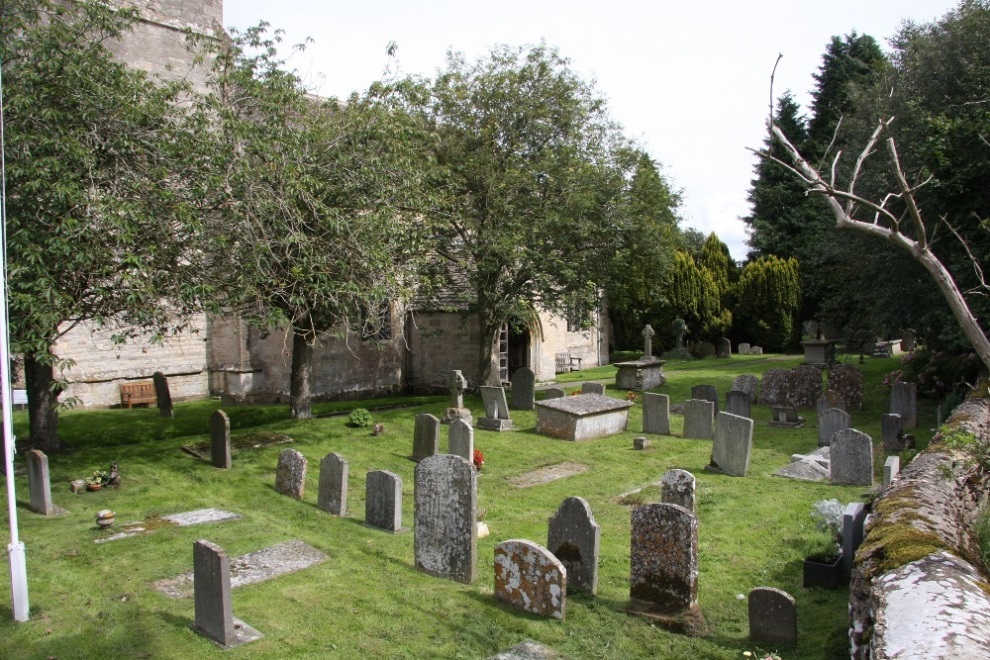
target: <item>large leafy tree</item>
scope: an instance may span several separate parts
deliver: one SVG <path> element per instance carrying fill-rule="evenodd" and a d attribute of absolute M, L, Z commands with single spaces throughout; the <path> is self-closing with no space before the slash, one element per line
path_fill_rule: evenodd
<path fill-rule="evenodd" d="M 615 248 L 618 198 L 625 184 L 624 171 L 616 157 L 618 134 L 606 111 L 606 104 L 591 85 L 579 77 L 556 51 L 543 45 L 530 48 L 499 47 L 472 64 L 456 53 L 449 55 L 446 69 L 433 82 L 430 115 L 436 134 L 436 156 L 441 175 L 436 187 L 447 194 L 446 203 L 431 214 L 439 274 L 469 288 L 482 328 L 478 370 L 480 383 L 492 383 L 499 377 L 493 348 L 499 331 L 505 323 L 532 320 L 537 307 L 566 314 L 567 310 L 594 310 L 604 279 L 603 270 Z"/>
<path fill-rule="evenodd" d="M 65 364 L 53 350 L 59 338 L 82 323 L 115 327 L 120 340 L 139 331 L 162 337 L 181 327 L 196 302 L 197 265 L 190 249 L 198 228 L 197 202 L 201 189 L 193 176 L 195 131 L 175 101 L 186 91 L 181 85 L 159 83 L 115 60 L 104 44 L 128 31 L 137 16 L 132 10 L 112 10 L 108 4 L 92 2 L 68 3 L 39 0 L 1 0 L 0 59 L 3 65 L 10 309 L 12 350 L 23 355 L 28 392 L 31 446 L 51 451 L 57 448 L 58 367 Z"/>
<path fill-rule="evenodd" d="M 795 348 L 800 337 L 798 316 L 801 296 L 797 261 L 792 258 L 784 259 L 769 255 L 748 263 L 743 270 L 737 288 L 738 301 L 735 310 L 736 320 L 745 339 L 749 341 L 758 341 L 769 351 L 785 351 Z"/>
<path fill-rule="evenodd" d="M 720 286 L 716 275 L 706 268 L 699 266 L 695 259 L 685 250 L 677 250 L 671 268 L 664 279 L 663 286 L 668 301 L 659 320 L 659 332 L 673 334 L 672 326 L 675 319 L 680 318 L 686 322 L 688 336 L 701 341 L 714 342 L 723 336 L 731 324 L 732 315 L 730 311 L 722 307 Z"/>

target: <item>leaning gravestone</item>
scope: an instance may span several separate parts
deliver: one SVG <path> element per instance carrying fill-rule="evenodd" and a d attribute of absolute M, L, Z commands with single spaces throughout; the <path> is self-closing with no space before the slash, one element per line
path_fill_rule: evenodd
<path fill-rule="evenodd" d="M 307 470 L 307 459 L 301 453 L 294 449 L 285 449 L 280 452 L 276 471 L 275 490 L 280 493 L 291 497 L 297 500 L 303 500 Z"/>
<path fill-rule="evenodd" d="M 716 386 L 707 384 L 693 386 L 691 389 L 691 399 L 700 400 L 704 400 L 712 402 L 714 407 L 714 413 L 719 413 L 718 394 Z"/>
<path fill-rule="evenodd" d="M 791 385 L 791 377 L 789 372 L 785 370 L 777 368 L 767 370 L 763 373 L 760 388 L 760 402 L 767 405 L 774 406 L 784 406 L 791 405 L 792 394 Z"/>
<path fill-rule="evenodd" d="M 449 427 L 448 436 L 448 453 L 459 456 L 469 461 L 473 460 L 474 437 L 473 432 L 473 427 L 468 423 L 459 419 L 453 421 Z"/>
<path fill-rule="evenodd" d="M 580 497 L 567 497 L 549 522 L 547 547 L 564 566 L 570 587 L 593 595 L 597 594 L 600 539 L 600 527 L 596 522 L 587 501 Z"/>
<path fill-rule="evenodd" d="M 510 408 L 517 410 L 533 410 L 535 406 L 535 373 L 530 369 L 525 366 L 516 370 L 511 377 L 511 397 Z"/>
<path fill-rule="evenodd" d="M 873 487 L 873 449 L 872 440 L 869 435 L 855 429 L 849 428 L 838 432 L 831 438 L 830 453 L 830 482 L 838 484 Z"/>
<path fill-rule="evenodd" d="M 892 414 L 898 414 L 901 416 L 902 428 L 914 428 L 916 424 L 917 400 L 917 385 L 913 383 L 900 382 L 893 385 L 891 389 L 890 400 L 890 407 L 889 412 Z"/>
<path fill-rule="evenodd" d="M 900 451 L 904 450 L 906 444 L 904 440 L 902 423 L 900 414 L 890 413 L 881 416 L 882 446 L 885 451 Z"/>
<path fill-rule="evenodd" d="M 217 410 L 212 413 L 210 421 L 211 443 L 211 461 L 213 466 L 224 469 L 230 469 L 232 465 L 231 456 L 230 427 L 229 418 L 223 410 Z"/>
<path fill-rule="evenodd" d="M 317 506 L 321 509 L 333 515 L 342 516 L 346 515 L 349 463 L 338 454 L 329 452 L 320 462 L 320 469 Z"/>
<path fill-rule="evenodd" d="M 679 469 L 673 469 L 663 474 L 660 485 L 661 497 L 661 503 L 678 505 L 691 512 L 695 512 L 696 489 L 696 480 L 693 474 L 687 471 Z"/>
<path fill-rule="evenodd" d="M 697 613 L 698 561 L 698 521 L 693 513 L 679 506 L 670 504 L 647 504 L 634 509 L 631 522 L 631 577 L 630 581 L 631 611 L 676 618 Z"/>
<path fill-rule="evenodd" d="M 504 388 L 500 387 L 481 386 L 479 390 L 482 397 L 485 413 L 485 417 L 480 419 L 477 426 L 481 429 L 500 432 L 512 429 L 513 423 L 510 416 Z"/>
<path fill-rule="evenodd" d="M 847 411 L 857 411 L 862 409 L 864 393 L 864 383 L 865 379 L 862 371 L 852 365 L 836 364 L 830 367 L 828 371 L 828 389 L 835 391 L 843 400 Z"/>
<path fill-rule="evenodd" d="M 194 602 L 195 616 L 193 629 L 226 650 L 263 637 L 258 631 L 233 617 L 231 597 L 230 563 L 229 558 L 222 547 L 204 540 L 197 540 L 194 545 Z"/>
<path fill-rule="evenodd" d="M 166 376 L 160 371 L 154 373 L 152 377 L 156 396 L 156 403 L 162 417 L 170 418 L 174 416 L 172 402 L 168 382 Z"/>
<path fill-rule="evenodd" d="M 753 427 L 754 423 L 752 419 L 723 412 L 717 415 L 711 463 L 706 469 L 710 471 L 733 476 L 746 477 L 752 448 Z"/>
<path fill-rule="evenodd" d="M 719 340 L 716 349 L 716 358 L 731 358 L 731 341 L 727 338 L 723 338 Z"/>
<path fill-rule="evenodd" d="M 495 547 L 495 598 L 515 608 L 540 616 L 563 619 L 565 614 L 567 583 L 567 572 L 563 564 L 546 548 L 527 540 L 508 540 Z"/>
<path fill-rule="evenodd" d="M 803 364 L 794 368 L 791 375 L 793 404 L 799 408 L 810 408 L 815 406 L 823 391 L 823 372 L 817 365 Z"/>
<path fill-rule="evenodd" d="M 469 584 L 475 580 L 477 571 L 476 481 L 474 468 L 470 462 L 458 456 L 443 454 L 426 458 L 416 466 L 414 494 L 415 505 L 414 548 L 416 567 L 431 575 Z"/>
<path fill-rule="evenodd" d="M 436 455 L 439 451 L 439 438 L 440 420 L 436 417 L 428 413 L 420 414 L 415 417 L 413 452 L 413 460 L 420 461 L 430 456 Z"/>
<path fill-rule="evenodd" d="M 758 391 L 759 381 L 755 375 L 749 374 L 742 374 L 734 378 L 730 391 L 739 391 L 746 392 L 751 397 L 751 402 L 756 403 L 758 400 Z"/>
<path fill-rule="evenodd" d="M 666 435 L 670 435 L 669 412 L 669 396 L 664 394 L 650 393 L 646 391 L 643 395 L 643 432 L 646 433 Z"/>
<path fill-rule="evenodd" d="M 825 446 L 829 446 L 832 437 L 837 432 L 851 427 L 851 416 L 843 410 L 836 408 L 830 408 L 818 416 L 817 424 L 818 430 L 818 443 L 820 447 Z"/>
<path fill-rule="evenodd" d="M 547 400 L 551 399 L 562 398 L 566 396 L 566 392 L 560 388 L 554 388 L 553 387 L 545 389 L 545 395 L 544 399 Z"/>
<path fill-rule="evenodd" d="M 797 616 L 795 599 L 790 595 L 779 589 L 767 587 L 757 587 L 750 592 L 748 605 L 750 640 L 775 645 L 793 645 L 797 643 Z"/>
<path fill-rule="evenodd" d="M 683 437 L 687 439 L 698 439 L 711 440 L 713 435 L 714 404 L 709 401 L 692 399 L 682 403 L 684 419 Z"/>
<path fill-rule="evenodd" d="M 47 456 L 39 450 L 28 450 L 25 454 L 28 479 L 30 508 L 35 512 L 47 516 L 55 515 L 56 511 L 52 500 L 50 482 L 50 476 Z"/>
<path fill-rule="evenodd" d="M 400 476 L 390 471 L 379 470 L 369 472 L 366 477 L 365 525 L 394 533 L 402 531 L 402 489 L 403 483 Z"/>
<path fill-rule="evenodd" d="M 726 395 L 726 412 L 735 415 L 748 418 L 752 418 L 751 407 L 751 397 L 747 392 L 741 391 L 729 391 Z"/>
<path fill-rule="evenodd" d="M 594 394 L 605 395 L 606 387 L 604 384 L 589 382 L 583 382 L 581 392 L 583 394 Z"/>

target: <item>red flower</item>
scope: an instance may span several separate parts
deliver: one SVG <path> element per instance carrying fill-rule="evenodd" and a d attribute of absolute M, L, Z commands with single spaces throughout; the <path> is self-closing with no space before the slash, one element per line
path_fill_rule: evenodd
<path fill-rule="evenodd" d="M 481 451 L 477 449 L 473 449 L 473 463 L 476 469 L 480 469 L 484 464 L 484 457 Z"/>

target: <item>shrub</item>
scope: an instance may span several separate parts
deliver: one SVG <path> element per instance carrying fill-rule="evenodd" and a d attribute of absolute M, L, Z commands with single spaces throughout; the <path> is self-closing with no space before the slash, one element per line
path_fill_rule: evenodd
<path fill-rule="evenodd" d="M 370 412 L 364 408 L 357 408 L 350 413 L 348 420 L 349 425 L 353 427 L 367 427 L 371 425 L 373 420 Z"/>
<path fill-rule="evenodd" d="M 953 390 L 966 388 L 967 383 L 975 383 L 983 365 L 974 352 L 953 354 L 943 351 L 932 351 L 922 348 L 905 355 L 902 359 L 902 369 L 904 373 L 904 380 L 916 383 L 921 396 L 938 399 L 944 397 Z"/>

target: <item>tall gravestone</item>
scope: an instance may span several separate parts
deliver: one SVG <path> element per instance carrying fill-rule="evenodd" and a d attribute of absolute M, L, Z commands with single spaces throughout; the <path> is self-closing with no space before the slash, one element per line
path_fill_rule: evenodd
<path fill-rule="evenodd" d="M 855 429 L 849 428 L 838 432 L 831 438 L 830 457 L 830 482 L 838 484 L 873 487 L 873 449 L 872 440 L 869 435 Z"/>
<path fill-rule="evenodd" d="M 340 516 L 345 516 L 346 512 L 349 469 L 349 463 L 337 453 L 329 453 L 320 461 L 320 470 L 317 507 L 333 515 Z"/>
<path fill-rule="evenodd" d="M 791 595 L 779 589 L 767 587 L 757 587 L 750 592 L 748 606 L 750 639 L 755 642 L 777 645 L 793 645 L 797 643 L 797 612 L 795 600 Z"/>
<path fill-rule="evenodd" d="M 832 437 L 837 432 L 851 427 L 851 416 L 843 410 L 836 408 L 830 408 L 819 415 L 817 420 L 818 434 L 818 443 L 820 447 L 829 446 Z"/>
<path fill-rule="evenodd" d="M 684 615 L 697 610 L 698 568 L 698 520 L 692 512 L 673 504 L 648 504 L 634 508 L 631 524 L 631 575 L 630 584 L 631 608 L 635 611 L 670 616 Z"/>
<path fill-rule="evenodd" d="M 256 630 L 233 617 L 232 610 L 229 556 L 223 548 L 206 540 L 199 540 L 194 543 L 193 564 L 193 579 L 195 616 L 193 629 L 225 649 L 234 647 L 260 638 L 262 635 Z"/>
<path fill-rule="evenodd" d="M 751 397 L 746 391 L 729 391 L 726 395 L 726 403 L 725 408 L 728 413 L 742 417 L 752 418 Z"/>
<path fill-rule="evenodd" d="M 225 469 L 230 469 L 232 465 L 231 454 L 230 427 L 229 417 L 223 410 L 217 410 L 212 413 L 210 420 L 211 444 L 211 462 L 214 467 Z"/>
<path fill-rule="evenodd" d="M 547 547 L 565 568 L 568 582 L 572 589 L 580 590 L 593 595 L 597 593 L 600 544 L 600 527 L 596 522 L 587 501 L 580 497 L 573 496 L 565 499 L 549 522 Z"/>
<path fill-rule="evenodd" d="M 583 394 L 594 394 L 605 395 L 606 387 L 604 384 L 589 382 L 583 382 L 581 392 Z"/>
<path fill-rule="evenodd" d="M 722 412 L 717 415 L 715 429 L 711 465 L 706 469 L 731 476 L 746 477 L 752 448 L 753 427 L 754 423 L 752 419 Z"/>
<path fill-rule="evenodd" d="M 853 502 L 846 505 L 843 511 L 842 526 L 842 555 L 841 560 L 844 573 L 847 576 L 851 575 L 854 557 L 864 538 L 864 526 L 867 513 L 865 506 L 862 502 Z"/>
<path fill-rule="evenodd" d="M 534 372 L 527 367 L 521 367 L 514 372 L 511 378 L 511 395 L 510 408 L 517 410 L 533 410 L 535 407 L 535 385 L 536 377 Z"/>
<path fill-rule="evenodd" d="M 642 394 L 643 400 L 643 432 L 646 433 L 666 435 L 670 435 L 670 427 L 669 396 L 664 394 L 651 393 L 647 392 Z"/>
<path fill-rule="evenodd" d="M 413 460 L 420 461 L 439 452 L 439 438 L 440 420 L 436 417 L 428 413 L 420 414 L 415 417 L 413 452 Z"/>
<path fill-rule="evenodd" d="M 35 512 L 47 516 L 52 516 L 56 513 L 51 494 L 49 467 L 47 456 L 39 450 L 32 450 L 25 452 L 28 479 L 30 508 Z"/>
<path fill-rule="evenodd" d="M 716 415 L 719 411 L 717 387 L 709 384 L 695 385 L 691 389 L 691 399 L 700 400 L 704 400 L 712 402 Z"/>
<path fill-rule="evenodd" d="M 477 572 L 476 482 L 474 469 L 470 462 L 458 456 L 443 454 L 423 459 L 415 468 L 414 498 L 415 502 L 414 549 L 416 566 L 428 574 L 469 584 L 475 580 Z"/>
<path fill-rule="evenodd" d="M 901 415 L 894 413 L 881 415 L 881 420 L 882 442 L 883 449 L 887 451 L 901 451 L 905 449 L 905 445 Z"/>
<path fill-rule="evenodd" d="M 843 400 L 847 411 L 857 411 L 862 409 L 864 393 L 864 384 L 865 378 L 863 372 L 851 365 L 841 364 L 831 365 L 828 372 L 828 389 L 835 391 Z"/>
<path fill-rule="evenodd" d="M 690 472 L 680 469 L 672 469 L 662 475 L 660 487 L 661 497 L 661 503 L 676 505 L 695 513 L 696 491 L 696 479 Z"/>
<path fill-rule="evenodd" d="M 402 492 L 403 482 L 400 476 L 392 472 L 384 470 L 370 471 L 366 477 L 365 525 L 394 533 L 402 531 Z"/>
<path fill-rule="evenodd" d="M 892 385 L 890 396 L 890 407 L 889 412 L 892 414 L 899 414 L 901 417 L 902 428 L 914 428 L 916 424 L 917 402 L 917 385 L 914 383 L 907 383 L 903 382 Z"/>
<path fill-rule="evenodd" d="M 162 417 L 170 418 L 174 416 L 171 396 L 167 379 L 165 375 L 160 371 L 154 373 L 152 378 L 156 396 L 157 406 Z"/>
<path fill-rule="evenodd" d="M 684 402 L 683 407 L 684 420 L 683 437 L 687 439 L 700 439 L 709 440 L 713 438 L 714 404 L 709 401 L 692 399 Z"/>
<path fill-rule="evenodd" d="M 563 564 L 546 548 L 527 540 L 513 539 L 499 544 L 495 549 L 495 596 L 497 600 L 504 602 L 517 609 L 541 616 L 564 619 L 565 611 L 568 573 Z"/>
<path fill-rule="evenodd" d="M 302 500 L 304 496 L 308 463 L 306 458 L 301 453 L 294 449 L 285 449 L 280 452 L 276 471 L 275 490 L 280 493 L 291 497 L 297 500 Z"/>
<path fill-rule="evenodd" d="M 785 370 L 777 368 L 765 370 L 762 376 L 760 387 L 760 402 L 767 405 L 774 406 L 784 406 L 791 405 L 792 396 L 791 385 L 791 378 L 789 372 Z"/>
<path fill-rule="evenodd" d="M 486 415 L 478 423 L 478 428 L 493 431 L 507 431 L 512 429 L 513 425 L 510 415 L 504 388 L 500 387 L 480 386 L 480 391 Z"/>
<path fill-rule="evenodd" d="M 469 461 L 473 461 L 474 438 L 473 427 L 468 423 L 462 420 L 454 420 L 449 427 L 448 436 L 448 453 L 459 456 Z"/>
<path fill-rule="evenodd" d="M 803 364 L 793 368 L 791 376 L 793 405 L 799 408 L 808 408 L 815 407 L 818 400 L 823 394 L 823 372 L 819 366 L 808 364 Z"/>

